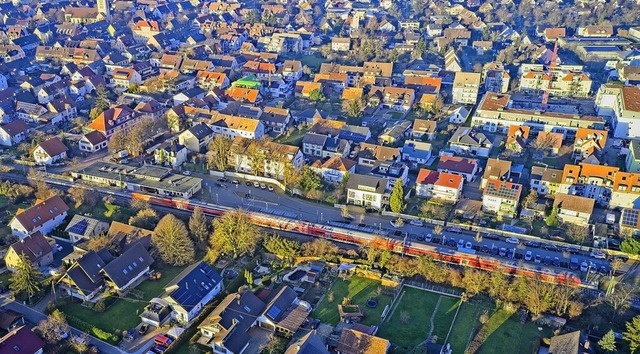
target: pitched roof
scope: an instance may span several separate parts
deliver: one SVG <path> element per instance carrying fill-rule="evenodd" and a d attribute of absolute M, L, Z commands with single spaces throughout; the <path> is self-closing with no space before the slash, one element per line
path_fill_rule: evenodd
<path fill-rule="evenodd" d="M 61 154 L 69 150 L 65 144 L 57 137 L 53 137 L 49 139 L 40 143 L 39 145 L 49 156 L 53 157 Z"/>
<path fill-rule="evenodd" d="M 417 119 L 415 119 L 413 123 L 412 132 L 414 133 L 418 132 L 424 134 L 430 134 L 435 132 L 437 128 L 436 122 L 431 120 Z"/>
<path fill-rule="evenodd" d="M 189 128 L 188 131 L 195 137 L 199 140 L 201 140 L 210 135 L 213 134 L 213 130 L 203 123 L 200 123 Z"/>
<path fill-rule="evenodd" d="M 531 178 L 534 179 L 539 179 L 539 180 L 551 183 L 556 183 L 558 184 L 562 182 L 563 170 L 549 168 L 537 166 L 532 166 L 531 171 Z"/>
<path fill-rule="evenodd" d="M 483 178 L 487 179 L 491 179 L 504 180 L 511 170 L 512 162 L 507 160 L 494 159 L 492 158 L 487 161 L 487 163 L 484 174 L 483 173 Z"/>
<path fill-rule="evenodd" d="M 68 211 L 68 207 L 64 202 L 61 197 L 56 195 L 44 201 L 38 202 L 33 206 L 15 215 L 15 217 L 26 230 L 30 232 L 41 226 L 48 221 Z"/>
<path fill-rule="evenodd" d="M 87 141 L 93 145 L 96 145 L 107 140 L 103 133 L 99 131 L 95 130 L 85 134 L 84 137 Z"/>
<path fill-rule="evenodd" d="M 121 289 L 125 286 L 148 268 L 154 261 L 145 248 L 141 243 L 136 243 L 121 255 L 107 264 L 102 270 L 109 278 L 114 283 Z"/>
<path fill-rule="evenodd" d="M 287 349 L 284 354 L 329 354 L 329 353 L 321 336 L 317 334 L 315 330 L 312 330 L 302 337 L 290 345 Z"/>
<path fill-rule="evenodd" d="M 22 326 L 16 329 L 15 329 L 8 333 L 0 339 L 0 353 L 36 354 L 44 348 L 44 343 L 42 339 L 32 332 L 30 328 L 26 326 Z"/>
<path fill-rule="evenodd" d="M 595 199 L 588 198 L 572 195 L 560 193 L 556 193 L 554 197 L 554 201 L 553 206 L 559 209 L 564 209 L 588 214 L 592 214 L 595 203 Z"/>
<path fill-rule="evenodd" d="M 358 155 L 359 159 L 361 156 L 368 159 L 374 158 L 378 161 L 385 161 L 396 160 L 400 154 L 400 148 L 389 147 L 387 146 L 377 145 L 366 143 L 362 143 L 360 152 Z"/>
<path fill-rule="evenodd" d="M 362 186 L 367 188 L 367 191 L 370 187 L 375 189 L 375 193 L 382 194 L 386 191 L 387 181 L 386 179 L 373 176 L 357 174 L 352 174 L 347 182 L 347 189 L 361 189 L 360 187 Z"/>
<path fill-rule="evenodd" d="M 13 249 L 16 254 L 25 256 L 33 263 L 35 262 L 44 256 L 52 252 L 51 245 L 47 242 L 42 233 L 38 231 L 16 242 L 9 247 Z"/>
<path fill-rule="evenodd" d="M 549 27 L 544 30 L 544 34 L 547 39 L 552 39 L 561 38 L 566 36 L 566 28 L 562 27 Z"/>
<path fill-rule="evenodd" d="M 419 172 L 416 180 L 416 184 L 429 185 L 433 184 L 438 180 L 440 173 L 440 172 L 432 170 L 421 168 Z"/>
<path fill-rule="evenodd" d="M 580 341 L 581 331 L 576 331 L 570 333 L 554 336 L 550 339 L 549 354 L 580 354 Z"/>
<path fill-rule="evenodd" d="M 356 164 L 356 162 L 339 156 L 334 156 L 322 164 L 322 168 L 334 170 L 343 172 L 347 172 L 351 170 Z"/>
<path fill-rule="evenodd" d="M 18 120 L 13 121 L 4 125 L 0 126 L 0 129 L 6 132 L 9 136 L 13 137 L 18 135 L 29 130 L 30 129 L 28 125 L 22 120 L 18 119 Z"/>
<path fill-rule="evenodd" d="M 437 181 L 433 185 L 438 186 L 449 188 L 453 188 L 457 189 L 462 187 L 463 182 L 463 178 L 461 175 L 450 173 L 444 172 L 440 172 Z"/>
<path fill-rule="evenodd" d="M 196 305 L 207 295 L 212 291 L 215 286 L 223 280 L 219 273 L 202 260 L 190 266 L 185 269 L 164 287 L 166 295 L 171 297 L 174 301 L 186 308 L 191 308 Z"/>
<path fill-rule="evenodd" d="M 89 124 L 88 127 L 90 129 L 102 131 L 106 131 L 110 129 L 123 123 L 122 119 L 127 116 L 137 114 L 131 108 L 125 105 L 120 105 L 118 106 L 109 108 L 102 113 Z"/>
<path fill-rule="evenodd" d="M 23 316 L 21 313 L 5 308 L 0 308 L 0 329 L 6 330 L 15 323 L 19 320 L 23 318 Z"/>
<path fill-rule="evenodd" d="M 347 354 L 386 354 L 390 344 L 388 340 L 363 333 L 353 329 L 343 328 L 340 339 L 338 343 L 338 351 Z"/>
<path fill-rule="evenodd" d="M 439 160 L 437 168 L 440 170 L 453 171 L 468 174 L 473 173 L 477 166 L 478 162 L 474 159 L 464 158 L 452 156 L 441 156 Z"/>
<path fill-rule="evenodd" d="M 483 195 L 485 195 L 518 201 L 520 197 L 522 190 L 522 185 L 520 184 L 497 180 L 489 179 L 487 183 L 483 192 Z"/>

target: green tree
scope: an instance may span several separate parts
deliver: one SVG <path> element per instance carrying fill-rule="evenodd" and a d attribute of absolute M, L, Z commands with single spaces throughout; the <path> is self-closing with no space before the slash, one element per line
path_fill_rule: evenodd
<path fill-rule="evenodd" d="M 193 212 L 189 220 L 189 230 L 193 239 L 200 248 L 206 245 L 210 231 L 209 224 L 207 220 L 200 207 L 196 207 Z"/>
<path fill-rule="evenodd" d="M 546 225 L 550 227 L 557 227 L 559 224 L 558 214 L 557 207 L 554 206 L 550 214 L 545 220 Z"/>
<path fill-rule="evenodd" d="M 246 12 L 244 17 L 246 22 L 253 25 L 254 24 L 260 21 L 260 15 L 256 9 L 251 9 Z"/>
<path fill-rule="evenodd" d="M 195 255 L 193 241 L 189 238 L 187 229 L 182 221 L 172 214 L 167 214 L 159 221 L 152 236 L 152 243 L 157 250 L 163 262 L 173 265 L 185 265 L 193 262 Z"/>
<path fill-rule="evenodd" d="M 90 112 L 90 118 L 93 119 L 97 118 L 101 114 L 110 107 L 110 103 L 107 92 L 104 85 L 99 85 L 96 90 L 96 97 L 94 105 Z"/>
<path fill-rule="evenodd" d="M 422 56 L 425 52 L 426 54 L 427 47 L 426 42 L 422 39 L 420 39 L 416 45 L 414 52 L 413 52 L 415 57 L 418 58 L 422 58 Z"/>
<path fill-rule="evenodd" d="M 302 191 L 307 192 L 318 190 L 322 187 L 322 181 L 319 175 L 314 172 L 308 165 L 304 165 L 300 172 L 300 177 L 299 186 Z"/>
<path fill-rule="evenodd" d="M 246 268 L 244 272 L 244 276 L 246 283 L 250 286 L 254 285 L 253 284 L 253 274 L 247 269 Z"/>
<path fill-rule="evenodd" d="M 27 296 L 29 299 L 41 291 L 42 276 L 38 270 L 24 254 L 20 254 L 16 265 L 16 269 L 11 276 L 10 288 L 17 294 L 23 296 Z"/>
<path fill-rule="evenodd" d="M 620 248 L 623 252 L 636 255 L 640 253 L 640 242 L 633 238 L 629 238 L 627 239 L 622 241 Z"/>
<path fill-rule="evenodd" d="M 608 353 L 617 351 L 616 350 L 616 345 L 615 338 L 613 330 L 611 330 L 605 334 L 598 342 L 598 346 L 599 346 L 601 350 Z"/>
<path fill-rule="evenodd" d="M 326 100 L 326 98 L 324 94 L 323 94 L 321 90 L 316 88 L 317 89 L 313 89 L 309 94 L 309 99 L 312 101 L 317 102 L 321 102 Z"/>
<path fill-rule="evenodd" d="M 401 179 L 398 179 L 395 184 L 392 191 L 390 198 L 390 202 L 389 203 L 391 211 L 395 213 L 401 213 L 405 210 L 406 206 L 404 199 L 404 190 Z"/>
<path fill-rule="evenodd" d="M 279 235 L 274 234 L 272 235 L 267 235 L 264 237 L 263 244 L 264 248 L 269 252 L 279 256 L 284 260 L 289 263 L 293 263 L 300 254 L 300 244 L 296 241 L 292 240 L 288 240 L 279 236 Z"/>
<path fill-rule="evenodd" d="M 631 352 L 636 352 L 637 349 L 640 348 L 640 315 L 634 317 L 631 321 L 625 324 L 627 330 L 623 334 L 623 338 L 628 341 L 630 346 Z"/>
<path fill-rule="evenodd" d="M 135 216 L 130 217 L 129 224 L 138 227 L 146 229 L 152 229 L 156 225 L 158 221 L 158 217 L 154 209 L 149 208 L 145 208 L 138 211 Z"/>
<path fill-rule="evenodd" d="M 222 254 L 230 254 L 234 259 L 248 253 L 252 255 L 261 237 L 261 231 L 256 225 L 252 224 L 247 213 L 242 210 L 235 210 L 226 213 L 221 217 L 215 219 L 213 225 L 213 231 L 210 237 L 210 246 L 208 254 L 208 259 L 213 262 Z"/>

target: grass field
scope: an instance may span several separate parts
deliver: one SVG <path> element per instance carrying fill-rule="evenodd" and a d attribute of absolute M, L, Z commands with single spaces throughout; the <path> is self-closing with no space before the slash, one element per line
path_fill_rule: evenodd
<path fill-rule="evenodd" d="M 332 292 L 334 298 L 332 302 L 328 302 L 328 296 L 324 297 L 311 316 L 319 319 L 323 322 L 335 325 L 340 321 L 338 310 L 338 305 L 342 303 L 343 298 L 348 297 L 351 299 L 351 303 L 359 305 L 366 317 L 360 322 L 367 325 L 376 325 L 380 322 L 381 315 L 386 305 L 390 304 L 391 300 L 389 296 L 383 295 L 377 296 L 378 304 L 376 308 L 370 308 L 366 307 L 366 302 L 370 297 L 374 297 L 377 290 L 381 285 L 380 281 L 355 276 L 346 281 L 341 279 L 337 280 L 333 286 L 327 293 Z"/>
<path fill-rule="evenodd" d="M 454 319 L 455 313 L 458 306 L 459 299 L 445 296 L 430 292 L 413 288 L 405 287 L 396 308 L 393 312 L 381 326 L 377 336 L 391 340 L 393 353 L 406 353 L 427 339 L 430 334 L 438 337 L 438 343 L 443 343 Z M 404 324 L 401 318 L 408 315 Z M 431 319 L 433 315 L 433 330 L 431 326 Z"/>
<path fill-rule="evenodd" d="M 116 330 L 128 330 L 136 326 L 140 323 L 140 319 L 138 315 L 142 313 L 149 300 L 160 295 L 164 286 L 176 276 L 184 268 L 172 267 L 163 267 L 157 268 L 162 274 L 162 278 L 157 281 L 146 280 L 134 289 L 144 293 L 142 300 L 131 301 L 124 299 L 118 299 L 102 313 L 100 313 L 76 303 L 70 302 L 60 309 L 65 313 L 71 315 L 98 328 L 112 333 Z"/>
<path fill-rule="evenodd" d="M 478 331 L 481 325 L 479 321 L 480 316 L 486 311 L 490 317 L 487 326 L 487 335 L 478 353 L 483 354 L 502 354 L 508 347 L 510 352 L 530 353 L 536 348 L 541 338 L 552 336 L 552 331 L 544 326 L 542 331 L 538 331 L 538 326 L 532 322 L 520 323 L 520 317 L 518 313 L 513 314 L 501 309 L 496 310 L 492 303 L 484 302 L 473 302 L 461 304 L 462 305 L 449 337 L 449 342 L 454 353 L 463 353 Z"/>

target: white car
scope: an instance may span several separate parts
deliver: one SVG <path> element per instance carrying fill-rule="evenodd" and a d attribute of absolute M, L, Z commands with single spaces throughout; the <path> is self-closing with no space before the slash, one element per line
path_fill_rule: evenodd
<path fill-rule="evenodd" d="M 500 248 L 499 251 L 499 255 L 503 257 L 507 256 L 507 249 L 505 248 Z"/>
<path fill-rule="evenodd" d="M 432 242 L 432 234 L 427 234 L 425 237 L 425 242 Z"/>
<path fill-rule="evenodd" d="M 597 259 L 606 259 L 607 257 L 606 253 L 602 251 L 598 250 L 595 250 L 590 253 L 590 257 Z"/>
<path fill-rule="evenodd" d="M 459 239 L 457 244 L 458 248 L 463 248 L 464 246 L 465 241 L 463 239 Z"/>
<path fill-rule="evenodd" d="M 524 260 L 527 261 L 531 261 L 533 256 L 531 251 L 527 251 L 524 257 Z"/>
<path fill-rule="evenodd" d="M 267 185 L 267 189 L 270 191 L 274 191 L 274 187 L 271 185 Z"/>
<path fill-rule="evenodd" d="M 470 249 L 474 248 L 473 247 L 471 242 L 469 240 L 467 243 L 466 241 L 465 248 Z"/>
<path fill-rule="evenodd" d="M 586 262 L 582 262 L 580 266 L 580 271 L 585 272 L 587 272 L 589 269 L 589 264 L 585 261 Z"/>
<path fill-rule="evenodd" d="M 418 226 L 423 226 L 424 224 L 424 222 L 420 219 L 414 219 L 416 220 L 411 220 L 410 223 L 411 225 Z"/>
<path fill-rule="evenodd" d="M 535 255 L 534 259 L 534 263 L 539 263 L 537 264 L 541 263 L 542 259 L 543 258 L 539 255 Z"/>
<path fill-rule="evenodd" d="M 186 176 L 190 176 L 191 174 L 191 172 L 189 171 L 183 171 L 182 174 Z"/>
<path fill-rule="evenodd" d="M 62 251 L 63 249 L 64 248 L 60 245 L 56 243 L 55 246 L 56 250 L 58 251 Z"/>
<path fill-rule="evenodd" d="M 507 243 L 514 244 L 519 244 L 519 239 L 514 237 L 512 237 L 505 239 L 506 244 Z"/>

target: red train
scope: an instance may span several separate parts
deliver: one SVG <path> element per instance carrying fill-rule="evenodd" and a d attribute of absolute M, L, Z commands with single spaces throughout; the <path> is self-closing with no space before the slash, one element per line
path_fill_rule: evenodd
<path fill-rule="evenodd" d="M 332 240 L 344 243 L 359 245 L 374 245 L 379 248 L 413 256 L 426 256 L 447 263 L 466 266 L 489 271 L 500 271 L 511 275 L 529 277 L 538 276 L 545 281 L 573 286 L 581 286 L 580 278 L 569 272 L 564 273 L 547 270 L 526 268 L 512 262 L 506 262 L 477 255 L 458 252 L 448 249 L 440 249 L 418 243 L 404 242 L 356 231 L 282 217 L 256 212 L 248 212 L 251 221 L 256 225 L 277 230 L 293 232 Z M 151 204 L 172 208 L 192 211 L 196 206 L 201 208 L 206 215 L 213 216 L 219 216 L 234 209 L 202 202 L 144 194 L 133 192 L 130 197 L 146 201 Z"/>

